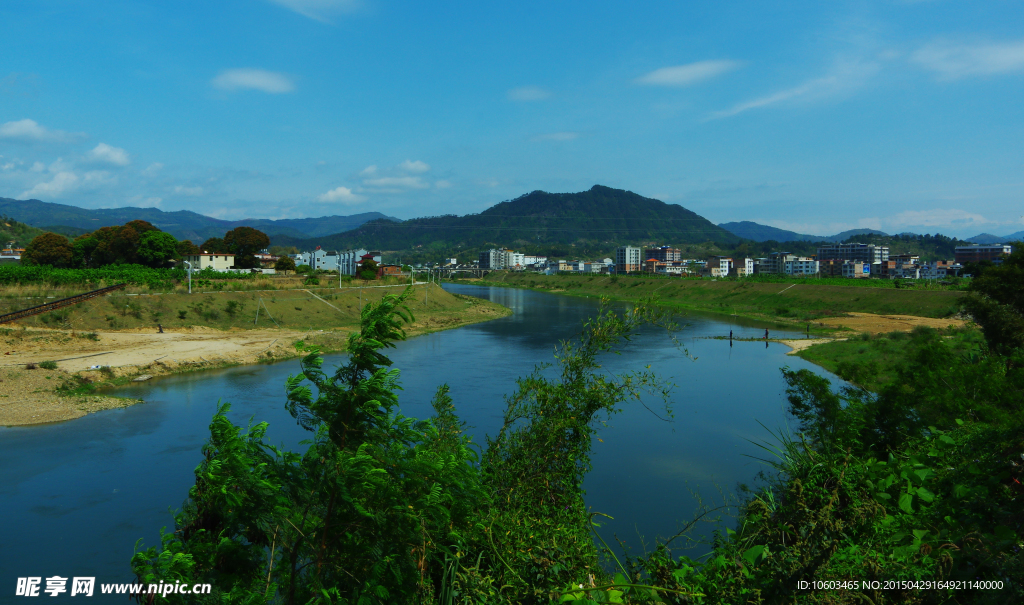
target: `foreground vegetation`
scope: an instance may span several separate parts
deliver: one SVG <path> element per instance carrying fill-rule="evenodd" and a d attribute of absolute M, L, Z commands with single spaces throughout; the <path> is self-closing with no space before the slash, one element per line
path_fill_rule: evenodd
<path fill-rule="evenodd" d="M 416 421 L 397 412 L 398 373 L 383 352 L 403 337 L 406 296 L 389 296 L 363 310 L 361 332 L 350 336 L 348 363 L 328 374 L 315 348 L 302 360 L 302 373 L 287 379 L 287 408 L 311 438 L 303 454 L 278 449 L 265 442 L 266 424 L 236 427 L 225 417 L 226 404 L 215 414 L 193 488 L 161 545 L 138 550 L 131 564 L 141 582 L 214 583 L 209 603 L 791 603 L 1006 603 L 1024 600 L 1024 544 L 1021 539 L 1024 429 L 1019 413 L 1024 397 L 1024 253 L 1016 253 L 1007 264 L 976 281 L 966 306 L 982 328 L 985 340 L 949 339 L 936 332 L 917 332 L 911 353 L 876 394 L 853 386 L 838 389 L 812 372 L 784 370 L 790 411 L 798 422 L 798 434 L 780 433 L 763 445 L 771 470 L 740 508 L 738 522 L 711 537 L 708 557 L 677 556 L 669 539 L 641 558 L 617 553 L 593 540 L 595 514 L 585 507 L 582 488 L 595 425 L 647 390 L 667 395 L 665 387 L 647 371 L 612 377 L 601 371 L 599 359 L 645 323 L 665 321 L 648 303 L 621 314 L 605 312 L 587 324 L 578 340 L 559 345 L 556 368 L 522 377 L 508 400 L 503 427 L 479 452 L 466 436 L 444 384 L 436 390 L 433 418 Z M 167 602 L 187 602 L 183 595 L 170 595 Z"/>
<path fill-rule="evenodd" d="M 660 305 L 672 308 L 708 311 L 754 317 L 806 322 L 851 312 L 912 315 L 924 317 L 945 318 L 958 313 L 965 283 L 960 282 L 946 286 L 936 284 L 926 287 L 896 288 L 891 280 L 875 280 L 788 278 L 773 276 L 745 278 L 707 279 L 643 276 L 559 274 L 548 276 L 530 273 L 508 272 L 493 272 L 478 284 L 520 287 L 571 295 L 605 297 L 617 300 L 636 300 L 647 297 L 655 297 Z"/>

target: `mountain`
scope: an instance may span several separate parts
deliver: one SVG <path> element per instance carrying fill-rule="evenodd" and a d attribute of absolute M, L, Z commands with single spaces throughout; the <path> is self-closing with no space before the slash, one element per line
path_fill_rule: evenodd
<path fill-rule="evenodd" d="M 792 241 L 833 242 L 842 242 L 852 237 L 863 235 L 888 235 L 883 232 L 869 229 L 857 229 L 845 231 L 831 236 L 822 236 L 802 234 L 749 221 L 722 223 L 717 225 L 740 237 L 758 242 L 771 241 L 783 242 Z"/>
<path fill-rule="evenodd" d="M 1024 241 L 1024 230 L 1011 234 L 1004 237 L 1003 240 L 1007 242 L 1014 241 Z"/>
<path fill-rule="evenodd" d="M 675 245 L 713 241 L 725 244 L 738 244 L 740 238 L 681 206 L 643 197 L 632 192 L 596 185 L 591 190 L 575 193 L 551 193 L 537 191 L 497 204 L 478 214 L 419 218 L 397 223 L 385 220 L 372 221 L 350 231 L 326 237 L 301 239 L 284 236 L 272 239 L 274 244 L 310 249 L 318 245 L 326 249 L 366 248 L 395 251 L 420 249 L 440 252 L 458 250 L 469 251 L 491 247 L 505 246 L 556 254 L 583 254 L 594 251 L 606 251 L 618 245 L 663 244 Z"/>
<path fill-rule="evenodd" d="M 211 237 L 222 237 L 227 231 L 239 226 L 251 226 L 270 235 L 285 235 L 298 238 L 306 238 L 354 229 L 369 221 L 383 219 L 396 220 L 377 212 L 364 213 L 348 216 L 329 216 L 314 218 L 272 220 L 268 219 L 248 219 L 233 221 L 217 219 L 189 211 L 166 212 L 155 208 L 142 208 L 130 207 L 106 209 L 86 209 L 68 205 L 31 200 L 18 200 L 0 197 L 0 213 L 27 224 L 66 234 L 88 232 L 104 226 L 120 225 L 132 220 L 141 219 L 149 222 L 178 239 L 187 239 L 199 243 Z"/>
<path fill-rule="evenodd" d="M 768 241 L 776 241 L 780 242 L 791 241 L 821 241 L 825 239 L 821 236 L 802 234 L 749 221 L 721 223 L 718 226 L 742 238 L 759 242 Z"/>
<path fill-rule="evenodd" d="M 966 241 L 977 244 L 995 244 L 1004 243 L 1008 239 L 987 233 L 983 233 L 966 239 Z"/>

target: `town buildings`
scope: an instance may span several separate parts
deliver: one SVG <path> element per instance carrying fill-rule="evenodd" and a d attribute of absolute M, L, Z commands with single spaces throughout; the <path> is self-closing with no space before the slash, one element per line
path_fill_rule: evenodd
<path fill-rule="evenodd" d="M 873 263 L 886 261 L 889 257 L 889 246 L 877 246 L 873 244 L 849 243 L 824 244 L 817 249 L 817 260 L 842 260 L 861 261 L 869 266 Z"/>
<path fill-rule="evenodd" d="M 994 244 L 992 245 L 981 245 L 961 246 L 955 247 L 955 261 L 960 264 L 971 263 L 975 263 L 986 260 L 996 262 L 1001 262 L 1003 257 L 1012 254 L 1012 246 L 1003 244 Z"/>
<path fill-rule="evenodd" d="M 193 255 L 184 255 L 183 260 L 189 262 L 193 271 L 200 271 L 206 269 L 217 271 L 226 271 L 235 269 L 235 255 L 222 253 L 213 254 L 204 252 L 203 254 Z"/>

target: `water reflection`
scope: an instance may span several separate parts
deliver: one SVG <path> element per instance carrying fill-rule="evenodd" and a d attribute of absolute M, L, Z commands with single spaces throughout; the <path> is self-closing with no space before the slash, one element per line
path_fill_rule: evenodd
<path fill-rule="evenodd" d="M 71 422 L 35 427 L 0 429 L 0 510 L 6 520 L 0 552 L 0 585 L 9 585 L 18 576 L 47 574 L 94 575 L 106 582 L 129 578 L 128 564 L 137 538 L 156 545 L 160 528 L 174 525 L 169 509 L 179 507 L 186 496 L 219 399 L 232 403 L 231 419 L 237 424 L 269 421 L 268 440 L 294 450 L 307 435 L 284 410 L 284 379 L 299 368 L 294 362 L 194 373 L 140 383 L 118 393 L 147 400 L 141 406 L 98 413 Z M 586 481 L 588 505 L 615 518 L 604 531 L 620 535 L 639 549 L 638 531 L 649 541 L 675 532 L 677 521 L 687 520 L 695 507 L 688 488 L 711 493 L 716 485 L 731 491 L 737 482 L 750 482 L 761 467 L 745 455 L 758 453 L 748 441 L 768 437 L 756 420 L 774 428 L 785 422 L 780 366 L 813 367 L 798 358 L 785 356 L 789 348 L 772 342 L 757 346 L 765 325 L 729 317 L 690 315 L 678 337 L 695 360 L 688 357 L 662 332 L 652 329 L 604 360 L 607 371 L 626 371 L 647 365 L 677 384 L 671 403 L 676 416 L 667 423 L 639 405 L 630 406 L 600 429 L 593 453 L 594 470 Z M 447 290 L 497 301 L 516 311 L 510 317 L 420 337 L 401 343 L 389 354 L 401 370 L 401 408 L 406 415 L 429 416 L 429 402 L 438 385 L 448 383 L 460 416 L 467 422 L 477 444 L 500 427 L 505 395 L 514 391 L 516 378 L 530 372 L 536 364 L 552 362 L 555 343 L 579 334 L 582 321 L 599 311 L 598 300 L 544 294 L 525 290 L 448 285 Z M 800 337 L 802 333 L 771 328 L 776 337 Z M 657 400 L 644 400 L 653 411 L 663 415 Z M 325 367 L 339 364 L 343 356 L 327 357 Z"/>

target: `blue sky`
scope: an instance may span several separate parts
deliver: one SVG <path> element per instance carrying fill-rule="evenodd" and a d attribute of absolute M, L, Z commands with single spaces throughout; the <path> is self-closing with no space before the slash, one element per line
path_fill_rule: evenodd
<path fill-rule="evenodd" d="M 599 183 L 682 205 L 716 222 L 748 220 L 821 235 L 859 227 L 968 236 L 984 231 L 1001 235 L 1024 229 L 1024 5 L 1015 1 L 745 2 L 401 2 L 393 0 L 227 0 L 212 2 L 9 0 L 0 4 L 0 33 L 6 50 L 0 60 L 0 196 L 58 202 L 86 207 L 155 206 L 165 210 L 187 209 L 222 218 L 284 218 L 377 211 L 399 217 L 475 212 L 530 191 L 581 191 Z"/>

